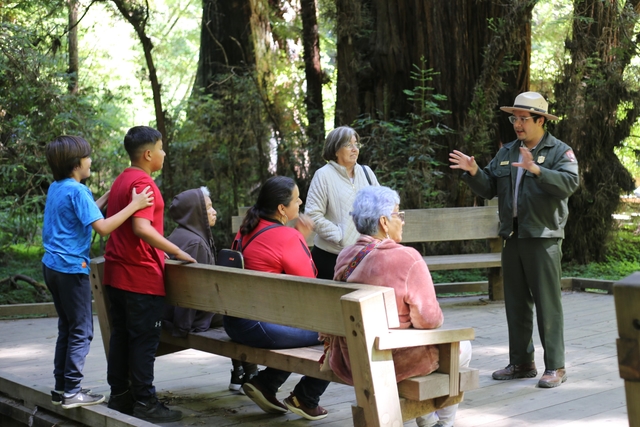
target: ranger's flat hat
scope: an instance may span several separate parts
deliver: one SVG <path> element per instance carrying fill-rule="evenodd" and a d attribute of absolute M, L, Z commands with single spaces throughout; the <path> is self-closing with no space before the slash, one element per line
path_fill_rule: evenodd
<path fill-rule="evenodd" d="M 499 109 L 508 113 L 514 113 L 515 111 L 528 112 L 543 116 L 550 120 L 558 120 L 557 116 L 548 113 L 548 103 L 542 95 L 536 92 L 524 92 L 517 96 L 512 107 L 504 106 Z"/>

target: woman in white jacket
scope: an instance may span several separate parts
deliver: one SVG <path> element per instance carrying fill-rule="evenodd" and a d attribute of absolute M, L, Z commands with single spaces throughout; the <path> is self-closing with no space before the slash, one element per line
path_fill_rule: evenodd
<path fill-rule="evenodd" d="M 369 185 L 379 185 L 375 175 L 369 167 L 357 164 L 357 160 L 361 146 L 359 134 L 354 130 L 346 125 L 333 130 L 326 136 L 323 157 L 328 163 L 315 172 L 307 195 L 305 213 L 314 220 L 316 235 L 312 252 L 312 256 L 319 273 L 317 277 L 332 280 L 334 276 L 334 269 L 338 254 L 344 247 L 354 244 L 359 236 L 352 219 L 349 213 L 358 190 Z"/>

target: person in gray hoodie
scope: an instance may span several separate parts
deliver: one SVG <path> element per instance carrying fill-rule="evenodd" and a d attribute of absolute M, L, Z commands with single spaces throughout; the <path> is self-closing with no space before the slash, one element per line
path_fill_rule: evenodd
<path fill-rule="evenodd" d="M 205 186 L 200 188 L 187 190 L 175 196 L 169 208 L 169 215 L 178 225 L 167 239 L 193 257 L 198 263 L 216 265 L 216 249 L 211 231 L 217 220 L 217 211 L 213 208 L 209 190 Z M 190 332 L 203 332 L 213 326 L 222 326 L 222 315 L 199 310 L 166 305 L 163 320 L 163 326 L 171 331 L 173 336 L 184 337 Z M 236 360 L 232 360 L 233 364 L 229 389 L 235 391 L 241 391 L 242 384 L 258 372 L 257 365 L 243 362 Z"/>
<path fill-rule="evenodd" d="M 213 207 L 209 191 L 205 186 L 200 188 L 187 190 L 175 196 L 169 208 L 169 215 L 178 225 L 167 239 L 193 257 L 198 263 L 216 265 L 215 255 L 216 250 L 211 230 L 211 226 L 215 225 L 217 213 Z M 211 327 L 212 322 L 221 324 L 222 315 L 197 310 L 166 305 L 163 324 L 172 331 L 172 336 L 183 337 L 190 332 L 203 332 Z"/>

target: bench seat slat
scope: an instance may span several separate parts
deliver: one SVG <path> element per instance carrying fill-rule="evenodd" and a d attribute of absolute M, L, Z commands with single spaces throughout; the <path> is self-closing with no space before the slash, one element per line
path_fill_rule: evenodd
<path fill-rule="evenodd" d="M 379 350 L 389 350 L 399 348 L 412 347 L 426 345 L 444 344 L 458 341 L 471 340 L 475 339 L 475 333 L 473 328 L 452 329 L 440 328 L 438 329 L 425 330 L 419 329 L 412 329 L 390 330 L 388 334 L 381 335 L 376 338 L 376 348 Z"/>
<path fill-rule="evenodd" d="M 344 384 L 342 380 L 331 371 L 320 371 L 318 362 L 323 352 L 323 345 L 286 349 L 263 349 L 245 346 L 232 341 L 220 326 L 203 332 L 188 334 L 186 338 L 174 337 L 166 330 L 162 330 L 161 341 L 170 345 L 186 349 L 190 348 L 231 358 L 237 358 L 240 354 L 243 360 L 258 364 Z M 398 390 L 401 397 L 412 400 L 426 400 L 448 395 L 449 391 L 449 374 L 435 372 L 429 375 L 410 378 L 398 383 Z M 460 368 L 460 391 L 470 390 L 478 387 L 477 383 L 478 371 L 474 369 Z"/>
<path fill-rule="evenodd" d="M 445 396 L 449 393 L 449 375 L 444 373 L 434 372 L 426 376 L 413 377 L 397 383 L 400 396 L 410 400 L 422 401 L 438 397 Z M 462 392 L 475 389 L 479 387 L 479 370 L 461 367 L 459 368 L 460 384 L 460 391 Z"/>
<path fill-rule="evenodd" d="M 291 372 L 294 372 L 330 381 L 344 384 L 344 382 L 331 371 L 320 371 L 318 362 L 323 352 L 323 345 L 288 349 L 264 349 L 247 346 L 231 341 L 222 328 L 213 328 L 204 332 L 188 334 L 186 338 L 174 337 L 166 330 L 162 330 L 161 342 L 185 349 L 190 348 L 201 351 L 241 360 Z"/>

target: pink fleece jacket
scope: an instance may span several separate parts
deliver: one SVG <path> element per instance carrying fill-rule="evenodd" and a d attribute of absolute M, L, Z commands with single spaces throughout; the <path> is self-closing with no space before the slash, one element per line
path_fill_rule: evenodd
<path fill-rule="evenodd" d="M 431 275 L 425 262 L 417 250 L 397 243 L 390 239 L 385 239 L 363 259 L 347 280 L 351 282 L 390 287 L 394 289 L 399 317 L 400 328 L 436 329 L 442 325 L 444 317 L 436 297 Z M 396 380 L 400 381 L 413 376 L 429 374 L 437 369 L 439 356 L 437 346 L 424 346 L 392 350 L 396 373 Z M 347 383 L 352 384 L 351 366 L 345 339 L 341 338 L 332 340 L 329 356 L 329 365 L 334 372 Z M 338 256 L 334 276 L 337 280 L 356 254 L 375 238 L 362 235 L 356 243 L 343 249 Z"/>

